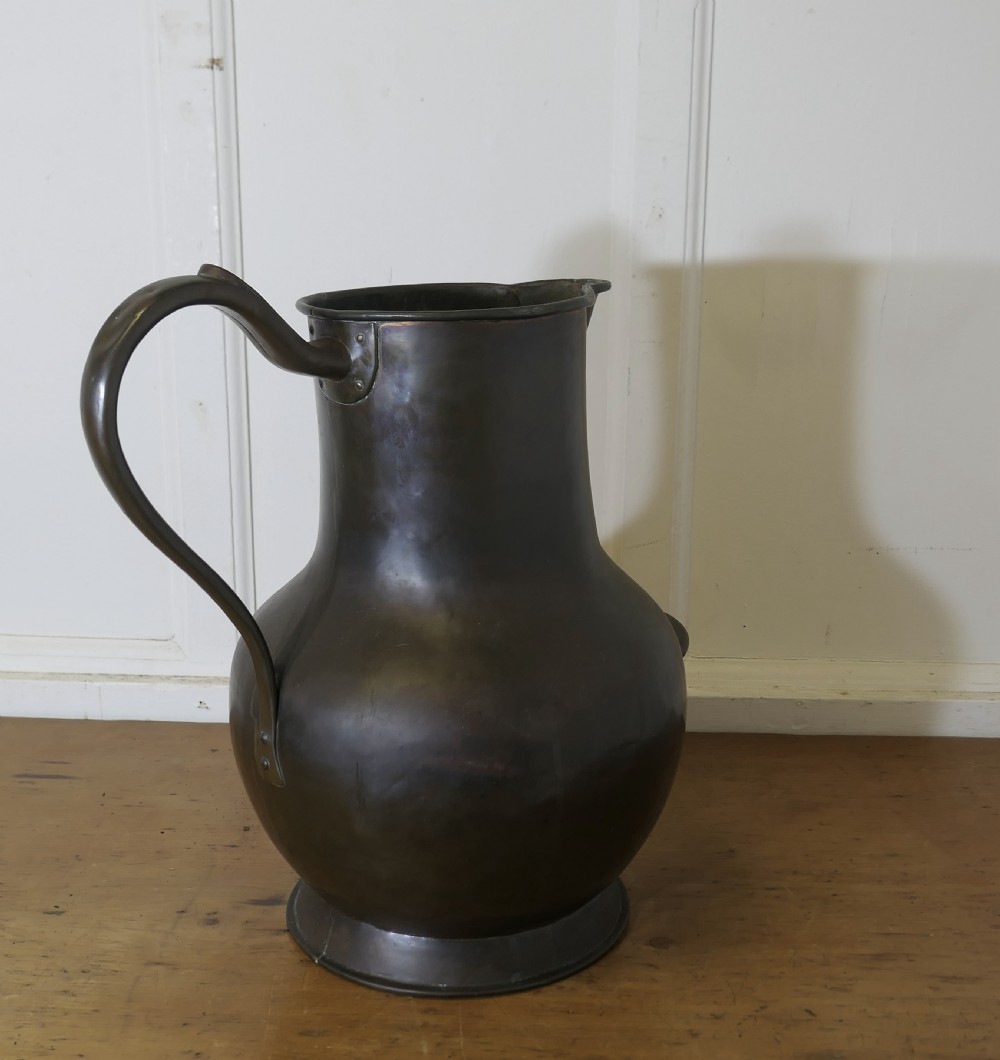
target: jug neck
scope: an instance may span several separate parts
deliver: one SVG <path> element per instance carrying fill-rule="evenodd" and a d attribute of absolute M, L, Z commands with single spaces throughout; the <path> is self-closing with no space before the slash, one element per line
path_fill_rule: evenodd
<path fill-rule="evenodd" d="M 378 370 L 374 387 L 363 401 L 341 405 L 321 389 L 318 394 L 321 449 L 321 523 L 317 557 L 395 584 L 425 583 L 429 577 L 505 578 L 530 571 L 536 576 L 570 576 L 602 555 L 594 519 L 587 450 L 585 383 L 586 309 L 533 319 L 410 322 L 378 324 Z"/>

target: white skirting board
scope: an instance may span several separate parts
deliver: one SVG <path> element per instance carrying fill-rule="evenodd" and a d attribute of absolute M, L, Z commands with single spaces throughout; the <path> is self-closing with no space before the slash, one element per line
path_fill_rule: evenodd
<path fill-rule="evenodd" d="M 22 674 L 0 676 L 0 716 L 111 720 L 193 721 L 228 722 L 228 681 L 223 678 L 166 679 L 162 677 L 147 679 L 131 677 L 117 678 L 104 675 L 34 675 Z"/>
<path fill-rule="evenodd" d="M 955 699 L 928 701 L 885 700 L 875 701 L 843 700 L 808 700 L 692 697 L 689 701 L 688 732 L 772 733 L 812 735 L 870 735 L 964 737 L 983 737 L 1000 738 L 1000 706 L 994 701 Z"/>
<path fill-rule="evenodd" d="M 689 698 L 688 729 L 692 731 L 979 737 L 1000 737 L 1000 667 L 990 664 L 924 664 L 869 661 L 696 659 L 687 660 Z M 224 722 L 228 720 L 228 681 L 224 678 L 149 678 L 18 673 L 0 677 L 0 716 L 128 720 L 196 721 Z"/>
<path fill-rule="evenodd" d="M 1000 666 L 989 664 L 929 663 L 839 660 L 713 659 L 688 658 L 689 731 L 980 737 L 1000 737 Z"/>

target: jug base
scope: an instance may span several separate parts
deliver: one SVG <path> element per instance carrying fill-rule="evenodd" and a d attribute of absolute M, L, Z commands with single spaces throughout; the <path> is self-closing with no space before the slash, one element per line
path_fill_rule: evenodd
<path fill-rule="evenodd" d="M 512 934 L 481 938 L 451 939 L 409 935 L 385 930 L 341 914 L 307 884 L 300 880 L 292 891 L 287 908 L 287 928 L 297 943 L 317 964 L 351 980 L 389 992 L 419 996 L 485 996 L 528 990 L 569 976 L 598 960 L 619 940 L 627 925 L 629 904 L 625 886 L 618 879 L 589 902 L 556 922 Z"/>

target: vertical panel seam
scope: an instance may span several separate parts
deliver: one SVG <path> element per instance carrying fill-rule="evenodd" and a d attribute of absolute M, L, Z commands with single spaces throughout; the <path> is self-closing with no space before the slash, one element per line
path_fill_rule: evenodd
<path fill-rule="evenodd" d="M 624 545 L 628 464 L 628 377 L 631 361 L 632 283 L 635 265 L 635 241 L 633 235 L 637 141 L 639 22 L 638 0 L 617 4 L 615 20 L 614 84 L 611 190 L 611 269 L 615 292 L 611 305 L 611 321 L 606 380 L 604 475 L 603 501 L 606 527 L 611 531 L 612 558 L 621 564 Z"/>
<path fill-rule="evenodd" d="M 690 594 L 697 428 L 697 410 L 702 311 L 702 279 L 704 255 L 715 10 L 714 0 L 698 0 L 693 10 L 690 106 L 688 136 L 679 356 L 677 380 L 676 422 L 668 610 L 687 621 Z"/>
<path fill-rule="evenodd" d="M 235 45 L 235 12 L 233 0 L 210 0 L 211 35 L 215 73 L 213 84 L 217 168 L 216 166 L 220 265 L 238 275 L 243 275 L 243 240 Z M 252 479 L 252 445 L 250 431 L 249 388 L 246 338 L 237 326 L 227 319 L 224 324 L 224 357 L 226 381 L 232 551 L 234 568 L 234 589 L 252 612 L 256 606 L 256 574 Z"/>

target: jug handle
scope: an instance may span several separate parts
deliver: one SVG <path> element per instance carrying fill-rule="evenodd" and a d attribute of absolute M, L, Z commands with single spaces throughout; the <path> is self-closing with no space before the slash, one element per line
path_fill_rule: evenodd
<path fill-rule="evenodd" d="M 236 593 L 160 516 L 137 483 L 123 454 L 118 431 L 118 401 L 123 374 L 136 347 L 157 323 L 180 308 L 192 305 L 213 305 L 231 318 L 270 362 L 292 372 L 342 380 L 351 370 L 351 355 L 344 343 L 327 339 L 311 343 L 300 337 L 258 293 L 236 276 L 214 265 L 204 265 L 196 276 L 173 277 L 150 284 L 131 295 L 109 317 L 95 339 L 86 364 L 81 389 L 81 416 L 89 450 L 105 485 L 130 520 L 160 550 L 199 585 L 233 623 L 249 651 L 255 675 L 255 748 L 258 773 L 268 782 L 283 787 L 284 779 L 276 744 L 278 712 L 278 683 L 273 659 L 260 627 Z"/>

